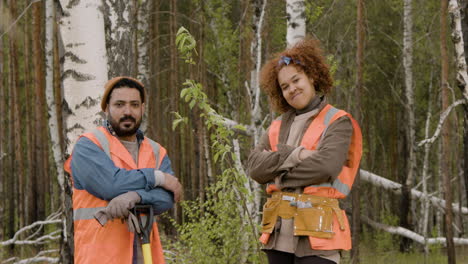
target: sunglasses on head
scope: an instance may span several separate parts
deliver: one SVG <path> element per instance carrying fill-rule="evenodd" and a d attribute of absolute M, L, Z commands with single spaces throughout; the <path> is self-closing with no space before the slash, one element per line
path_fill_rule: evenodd
<path fill-rule="evenodd" d="M 302 65 L 300 61 L 287 56 L 281 56 L 278 62 L 278 66 L 282 66 L 283 64 L 285 65 L 289 65 L 290 63 L 299 64 L 297 65 Z"/>

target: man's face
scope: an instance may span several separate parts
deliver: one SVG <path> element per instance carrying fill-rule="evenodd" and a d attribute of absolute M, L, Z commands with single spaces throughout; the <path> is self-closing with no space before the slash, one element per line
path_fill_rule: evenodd
<path fill-rule="evenodd" d="M 112 90 L 109 102 L 106 111 L 109 121 L 117 136 L 122 138 L 134 136 L 141 123 L 144 110 L 144 105 L 141 101 L 140 93 L 137 88 L 119 87 Z"/>

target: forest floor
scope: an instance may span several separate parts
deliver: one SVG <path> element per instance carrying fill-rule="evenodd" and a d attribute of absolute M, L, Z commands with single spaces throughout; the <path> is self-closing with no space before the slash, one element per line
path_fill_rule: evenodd
<path fill-rule="evenodd" d="M 397 248 L 384 250 L 376 250 L 363 244 L 360 249 L 360 264 L 384 264 L 388 263 L 395 264 L 442 264 L 447 263 L 447 256 L 445 255 L 445 251 L 438 248 L 431 248 L 429 255 L 426 263 L 425 260 L 424 253 L 415 251 L 410 253 L 400 253 Z M 468 246 L 456 248 L 456 264 L 468 264 Z M 343 256 L 342 264 L 351 264 L 349 252 L 345 252 Z"/>

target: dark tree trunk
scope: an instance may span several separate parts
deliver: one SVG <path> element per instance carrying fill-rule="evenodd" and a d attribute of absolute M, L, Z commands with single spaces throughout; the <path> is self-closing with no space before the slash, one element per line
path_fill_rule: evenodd
<path fill-rule="evenodd" d="M 33 97 L 34 90 L 33 79 L 31 74 L 32 70 L 32 65 L 29 60 L 32 56 L 31 51 L 31 22 L 30 14 L 28 12 L 25 16 L 24 30 L 25 34 L 24 45 L 24 72 L 25 84 L 23 88 L 25 89 L 25 104 L 29 106 L 35 105 L 32 103 L 34 96 Z M 32 107 L 27 107 L 26 110 L 26 120 L 25 124 L 26 128 L 26 140 L 27 164 L 28 170 L 27 174 L 29 179 L 35 178 L 35 171 L 33 168 L 34 159 L 33 161 L 34 146 L 33 142 L 34 120 L 34 112 Z M 26 201 L 26 223 L 31 223 L 35 209 L 33 206 L 35 197 L 32 196 L 32 191 L 33 185 L 31 179 L 26 182 L 26 192 L 23 197 Z"/>
<path fill-rule="evenodd" d="M 5 166 L 4 160 L 6 160 L 5 138 L 6 133 L 5 128 L 6 127 L 5 120 L 5 106 L 6 104 L 5 99 L 4 72 L 4 58 L 3 41 L 4 40 L 0 39 L 0 114 L 0 132 L 0 219 L 4 219 L 5 211 L 6 205 L 5 207 L 4 201 L 6 201 L 4 193 L 5 172 L 4 170 Z M 4 241 L 4 229 L 3 226 L 0 230 L 0 241 Z M 4 4 L 2 0 L 0 0 L 0 10 L 3 10 Z"/>
<path fill-rule="evenodd" d="M 463 145 L 464 143 L 463 152 L 463 173 L 465 186 L 465 198 L 468 199 L 468 105 L 464 104 L 464 112 L 463 135 Z M 468 61 L 468 5 L 467 0 L 459 0 L 461 16 L 462 20 L 461 21 L 464 45 L 465 57 L 465 61 Z M 460 90 L 465 88 L 460 86 Z"/>
<path fill-rule="evenodd" d="M 45 121 L 44 104 L 45 100 L 44 95 L 43 74 L 43 63 L 41 43 L 40 38 L 41 40 L 42 24 L 41 25 L 42 17 L 42 2 L 36 2 L 33 6 L 33 40 L 33 52 L 34 74 L 35 98 L 34 107 L 36 115 L 35 122 L 35 162 L 36 177 L 33 182 L 33 194 L 36 211 L 35 216 L 32 220 L 33 221 L 41 220 L 45 218 L 45 183 L 45 173 L 44 160 L 45 156 L 44 145 L 45 137 L 44 139 Z"/>
<path fill-rule="evenodd" d="M 447 251 L 448 263 L 452 264 L 456 263 L 455 252 L 455 248 L 453 238 L 453 229 L 452 225 L 453 219 L 453 212 L 451 207 L 452 203 L 452 191 L 450 177 L 450 140 L 449 136 L 450 126 L 450 117 L 444 124 L 442 130 L 442 155 L 441 168 L 443 181 L 444 195 L 446 204 L 445 215 L 445 232 L 447 243 Z M 447 45 L 447 20 L 448 0 L 441 0 L 441 10 L 440 19 L 441 29 L 440 33 L 441 51 L 441 63 L 442 67 L 441 71 L 442 103 L 442 109 L 446 109 L 449 105 L 449 100 L 450 92 L 448 88 L 449 68 Z"/>
<path fill-rule="evenodd" d="M 356 29 L 357 47 L 357 52 L 356 59 L 357 63 L 356 86 L 354 97 L 355 103 L 353 114 L 358 122 L 362 121 L 361 118 L 361 93 L 363 85 L 364 59 L 364 43 L 365 39 L 364 18 L 364 0 L 357 0 L 357 25 Z M 360 184 L 359 171 L 358 171 L 353 185 L 352 198 L 352 246 L 353 244 L 351 255 L 352 263 L 355 264 L 360 262 L 359 257 L 360 229 L 361 222 L 360 221 Z"/>

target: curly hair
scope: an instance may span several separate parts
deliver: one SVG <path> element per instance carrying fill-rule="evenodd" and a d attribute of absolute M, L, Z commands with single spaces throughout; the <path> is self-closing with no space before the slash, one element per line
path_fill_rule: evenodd
<path fill-rule="evenodd" d="M 274 110 L 283 113 L 294 107 L 289 105 L 283 96 L 281 88 L 278 81 L 278 72 L 287 64 L 279 62 L 283 56 L 291 58 L 291 63 L 289 64 L 295 67 L 300 71 L 304 72 L 307 76 L 313 80 L 314 87 L 316 91 L 322 94 L 328 94 L 332 88 L 333 82 L 330 72 L 329 67 L 326 63 L 323 53 L 319 46 L 320 42 L 314 39 L 307 39 L 299 42 L 292 47 L 278 54 L 276 54 L 274 58 L 265 63 L 261 70 L 260 79 L 261 88 L 269 95 L 270 102 Z"/>

